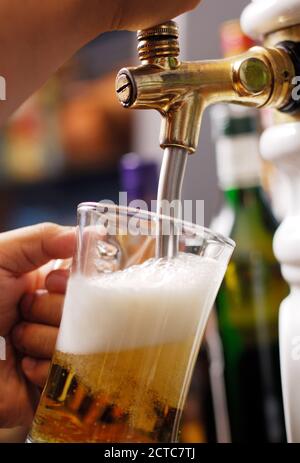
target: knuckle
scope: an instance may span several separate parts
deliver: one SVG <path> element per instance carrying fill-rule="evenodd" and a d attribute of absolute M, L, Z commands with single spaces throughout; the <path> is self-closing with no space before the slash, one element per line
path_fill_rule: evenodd
<path fill-rule="evenodd" d="M 52 222 L 43 222 L 39 224 L 38 223 L 37 228 L 38 226 L 41 231 L 57 231 L 55 230 L 60 229 L 60 227 L 59 225 Z"/>
<path fill-rule="evenodd" d="M 39 234 L 41 238 L 42 239 L 49 236 L 54 235 L 60 232 L 61 230 L 61 226 L 57 224 L 50 222 L 44 222 L 42 223 L 37 225 L 38 228 L 37 229 Z"/>

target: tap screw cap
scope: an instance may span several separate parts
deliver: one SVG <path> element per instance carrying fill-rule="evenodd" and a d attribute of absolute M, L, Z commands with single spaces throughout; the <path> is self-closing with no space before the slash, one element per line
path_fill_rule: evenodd
<path fill-rule="evenodd" d="M 117 76 L 116 81 L 116 90 L 117 96 L 120 102 L 124 107 L 128 107 L 132 105 L 135 98 L 135 89 L 132 80 L 126 71 L 127 70 L 121 70 Z"/>
<path fill-rule="evenodd" d="M 145 40 L 145 39 L 159 37 L 157 38 L 168 37 L 172 37 L 178 39 L 179 37 L 179 31 L 177 23 L 174 21 L 168 21 L 168 22 L 146 29 L 137 31 L 137 37 L 138 41 Z"/>
<path fill-rule="evenodd" d="M 179 32 L 178 25 L 173 21 L 168 21 L 168 22 L 143 30 L 137 31 L 138 49 L 139 57 L 141 61 L 154 59 L 178 57 L 180 51 L 178 39 L 179 37 Z"/>

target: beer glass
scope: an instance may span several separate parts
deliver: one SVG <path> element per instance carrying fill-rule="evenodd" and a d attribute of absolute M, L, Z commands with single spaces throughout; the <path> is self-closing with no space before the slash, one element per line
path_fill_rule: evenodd
<path fill-rule="evenodd" d="M 78 208 L 77 245 L 65 299 L 63 314 L 55 351 L 47 380 L 27 442 L 146 442 L 153 443 L 177 441 L 180 429 L 180 420 L 201 341 L 208 317 L 234 247 L 233 242 L 202 227 L 164 216 L 164 224 L 169 223 L 172 234 L 176 233 L 179 251 L 176 257 L 155 259 L 155 239 L 157 222 L 163 218 L 145 211 L 99 203 L 83 203 Z"/>

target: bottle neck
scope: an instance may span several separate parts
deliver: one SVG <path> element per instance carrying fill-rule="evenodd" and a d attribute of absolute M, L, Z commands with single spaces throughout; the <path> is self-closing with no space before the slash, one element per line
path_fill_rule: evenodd
<path fill-rule="evenodd" d="M 233 210 L 236 217 L 247 217 L 247 222 L 260 224 L 265 228 L 274 233 L 278 225 L 278 224 L 272 213 L 268 200 L 261 186 L 257 186 L 236 188 L 232 188 L 224 190 L 224 196 L 227 203 Z"/>
<path fill-rule="evenodd" d="M 217 170 L 219 185 L 222 190 L 229 190 L 229 189 L 258 187 L 260 183 L 261 160 L 259 154 L 259 137 L 257 133 L 247 133 L 233 136 L 224 135 L 217 138 L 216 143 L 216 152 Z"/>
<path fill-rule="evenodd" d="M 235 209 L 247 207 L 251 207 L 251 205 L 255 204 L 261 201 L 262 192 L 261 188 L 258 184 L 257 186 L 231 188 L 224 190 L 224 196 L 228 204 Z"/>

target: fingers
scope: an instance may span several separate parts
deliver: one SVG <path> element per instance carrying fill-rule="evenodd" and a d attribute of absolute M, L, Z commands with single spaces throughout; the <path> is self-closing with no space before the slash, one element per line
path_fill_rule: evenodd
<path fill-rule="evenodd" d="M 26 355 L 22 360 L 21 365 L 22 369 L 28 380 L 39 387 L 43 387 L 46 381 L 50 364 L 50 359 L 54 352 L 57 335 L 61 316 L 64 298 L 64 294 L 50 294 L 46 291 L 38 291 L 38 292 L 24 296 L 20 304 L 21 313 L 25 320 L 15 327 L 12 334 L 12 338 L 15 346 L 20 352 Z M 64 280 L 66 280 L 68 272 L 64 271 Z M 49 284 L 55 284 L 55 277 L 53 282 Z"/>
<path fill-rule="evenodd" d="M 47 263 L 49 260 L 61 258 L 62 259 L 72 257 L 75 246 L 75 229 L 68 227 L 62 227 L 58 225 L 49 223 L 44 223 L 0 234 L 0 266 L 7 271 L 14 274 L 20 274 L 30 272 Z"/>
<path fill-rule="evenodd" d="M 12 336 L 13 342 L 18 351 L 26 355 L 40 359 L 50 359 L 54 351 L 58 332 L 58 328 L 51 326 L 25 322 L 22 322 L 13 329 Z"/>
<path fill-rule="evenodd" d="M 49 291 L 49 293 L 65 294 L 66 290 L 67 283 L 69 275 L 69 271 L 64 269 L 58 269 L 60 270 L 55 270 L 49 273 L 46 279 L 45 285 L 47 290 Z"/>
<path fill-rule="evenodd" d="M 34 359 L 30 357 L 24 357 L 22 360 L 22 369 L 25 375 L 28 379 L 30 381 L 41 388 L 45 386 L 50 365 L 50 361 L 46 360 L 40 360 Z"/>
<path fill-rule="evenodd" d="M 62 310 L 64 299 L 64 295 L 55 293 L 50 294 L 46 291 L 37 291 L 36 293 L 26 294 L 22 299 L 20 303 L 20 308 L 21 314 L 25 321 L 38 323 L 58 327 L 60 323 L 61 319 Z"/>
<path fill-rule="evenodd" d="M 126 8 L 119 7 L 117 13 L 113 15 L 113 20 L 110 29 L 127 29 L 132 30 L 143 29 L 157 25 L 167 21 L 195 8 L 199 4 L 201 0 L 164 0 L 160 2 L 160 8 L 153 8 L 151 4 L 147 5 L 139 0 L 126 1 Z"/>
<path fill-rule="evenodd" d="M 33 275 L 34 283 L 32 286 L 32 290 L 39 289 L 44 289 L 45 287 L 45 281 L 49 273 L 54 270 L 56 263 L 61 261 L 62 260 L 58 259 L 56 260 L 52 260 L 48 262 L 44 265 L 40 267 L 39 268 L 38 270 L 34 270 L 33 272 L 27 274 L 29 275 Z M 63 260 L 64 263 L 66 261 L 64 260 Z"/>
<path fill-rule="evenodd" d="M 198 4 L 202 1 L 200 0 L 189 0 L 189 9 L 192 10 L 198 6 Z"/>
<path fill-rule="evenodd" d="M 170 7 L 175 10 L 173 11 L 170 10 L 169 16 L 168 14 L 168 19 L 171 19 L 176 17 L 179 16 L 184 13 L 192 10 L 196 8 L 197 6 L 201 1 L 202 0 L 183 0 L 185 1 L 180 0 L 176 2 L 173 1 L 175 0 L 170 1 Z M 176 12 L 175 8 L 177 8 Z"/>

